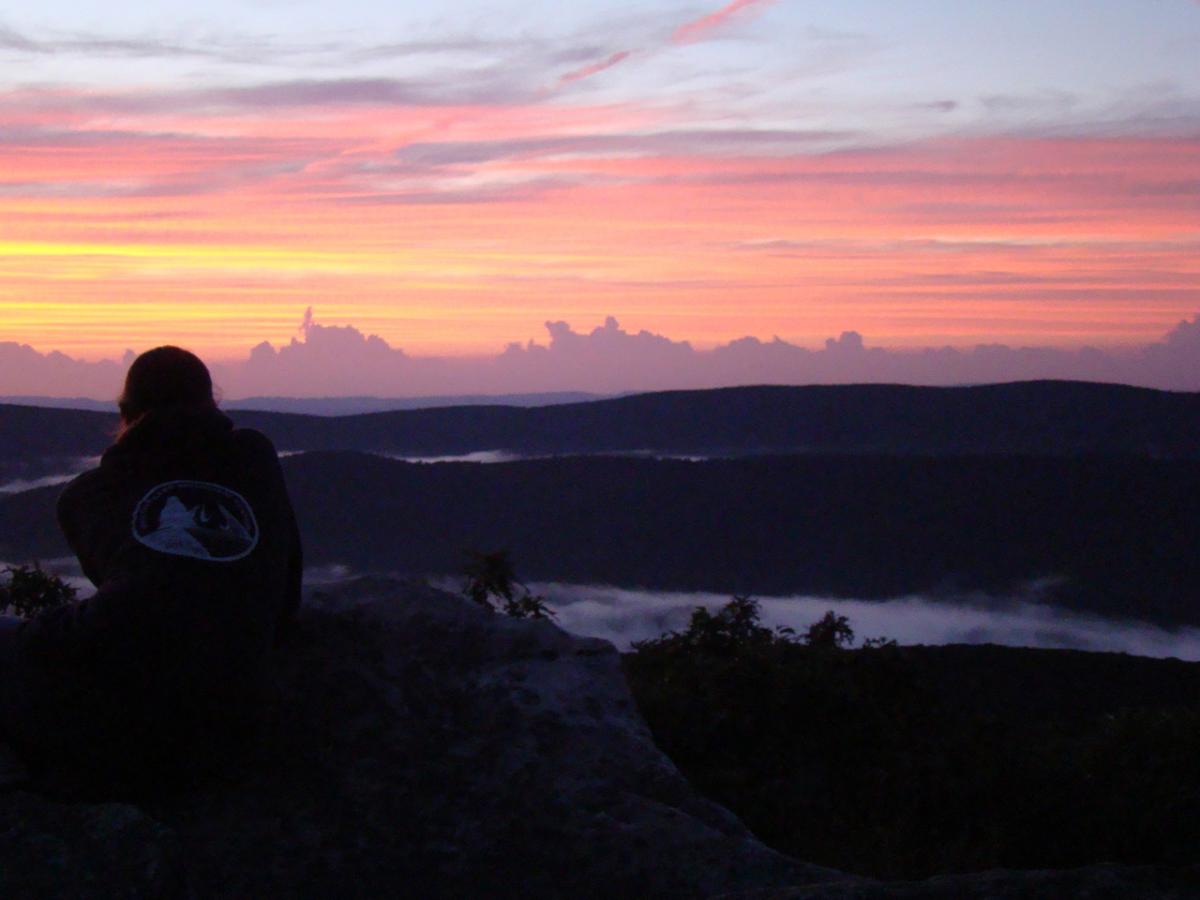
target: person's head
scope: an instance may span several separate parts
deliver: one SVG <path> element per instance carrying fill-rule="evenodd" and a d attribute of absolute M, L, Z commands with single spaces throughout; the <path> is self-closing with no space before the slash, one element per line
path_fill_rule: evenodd
<path fill-rule="evenodd" d="M 201 410 L 216 408 L 211 377 L 206 365 L 191 352 L 174 346 L 161 346 L 139 355 L 129 367 L 122 393 L 118 401 L 122 433 L 149 412 L 157 409 L 170 408 Z"/>

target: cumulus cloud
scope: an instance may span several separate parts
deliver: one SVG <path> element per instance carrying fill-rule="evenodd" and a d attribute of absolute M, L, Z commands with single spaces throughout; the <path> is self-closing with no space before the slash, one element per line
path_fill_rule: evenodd
<path fill-rule="evenodd" d="M 298 336 L 278 347 L 262 341 L 243 360 L 213 364 L 214 374 L 228 399 L 249 396 L 360 396 L 407 397 L 576 391 L 601 393 L 764 384 L 900 383 L 922 385 L 976 384 L 1035 379 L 1065 379 L 1122 383 L 1173 390 L 1200 390 L 1200 316 L 1179 323 L 1159 341 L 1120 353 L 1092 348 L 1017 347 L 984 343 L 970 348 L 937 347 L 920 350 L 895 350 L 871 345 L 860 332 L 848 330 L 812 349 L 778 338 L 743 337 L 707 350 L 648 330 L 627 330 L 612 316 L 590 330 L 579 331 L 566 321 L 546 321 L 547 341 L 513 342 L 493 357 L 417 357 L 351 325 L 323 325 L 307 310 Z M 0 395 L 88 396 L 107 399 L 116 395 L 129 359 L 94 363 L 78 361 L 57 352 L 43 354 L 26 345 L 0 344 Z"/>
<path fill-rule="evenodd" d="M 265 341 L 254 348 L 246 362 L 219 370 L 229 396 L 297 393 L 295 385 L 321 385 L 317 393 L 328 395 L 347 394 L 398 395 L 537 392 L 547 390 L 586 390 L 605 393 L 636 389 L 638 384 L 680 386 L 679 373 L 694 373 L 696 353 L 687 341 L 678 342 L 647 331 L 627 333 L 612 316 L 589 333 L 576 333 L 566 321 L 545 322 L 550 342 L 512 343 L 499 356 L 469 359 L 409 356 L 375 335 L 366 335 L 352 326 L 320 326 L 307 311 L 301 337 L 277 349 Z"/>
<path fill-rule="evenodd" d="M 228 386 L 235 385 L 238 393 L 288 393 L 285 385 L 320 383 L 325 395 L 378 393 L 380 388 L 395 388 L 403 379 L 411 364 L 410 358 L 400 348 L 393 348 L 383 339 L 375 335 L 366 335 L 352 326 L 329 326 L 316 323 L 310 306 L 305 312 L 300 330 L 304 340 L 293 338 L 290 343 L 277 349 L 265 341 L 254 347 L 243 364 L 219 370 Z"/>
<path fill-rule="evenodd" d="M 1180 321 L 1161 341 L 1147 346 L 1141 353 L 1140 364 L 1150 378 L 1160 383 L 1191 384 L 1198 387 L 1196 375 L 1200 361 L 1200 314 L 1193 319 Z"/>
<path fill-rule="evenodd" d="M 107 360 L 96 362 L 78 360 L 57 351 L 42 353 L 28 345 L 14 342 L 0 342 L 0 391 L 5 395 L 33 395 L 67 397 L 91 397 L 107 399 L 115 398 L 120 391 L 126 370 L 133 357 L 129 350 L 120 361 Z"/>
<path fill-rule="evenodd" d="M 639 390 L 701 388 L 743 384 L 882 383 L 945 385 L 1035 379 L 1069 379 L 1116 382 L 1171 389 L 1200 390 L 1200 317 L 1179 324 L 1162 341 L 1121 355 L 1092 348 L 1075 350 L 983 344 L 967 349 L 944 347 L 905 352 L 873 346 L 857 331 L 845 331 L 814 350 L 777 338 L 767 341 L 749 335 L 708 350 L 698 350 L 690 343 L 646 330 L 628 331 L 612 316 L 590 331 L 577 331 L 566 321 L 546 321 L 547 342 L 510 343 L 498 356 L 469 359 L 412 357 L 377 337 L 365 335 L 351 326 L 322 326 L 307 314 L 303 337 L 277 350 L 265 342 L 254 349 L 248 362 L 226 372 L 231 395 L 315 393 L 297 385 L 322 385 L 322 393 L 415 395 L 458 393 L 515 393 L 553 390 L 610 393 Z"/>
<path fill-rule="evenodd" d="M 581 384 L 590 381 L 594 386 L 589 389 L 604 392 L 627 390 L 631 378 L 653 383 L 676 385 L 680 374 L 693 368 L 696 354 L 688 341 L 676 341 L 644 330 L 634 333 L 626 332 L 611 315 L 602 325 L 585 334 L 576 332 L 564 320 L 544 323 L 550 337 L 548 346 L 531 341 L 524 345 L 511 343 L 495 362 L 495 368 L 504 379 L 527 385 L 560 378 L 564 383 Z"/>

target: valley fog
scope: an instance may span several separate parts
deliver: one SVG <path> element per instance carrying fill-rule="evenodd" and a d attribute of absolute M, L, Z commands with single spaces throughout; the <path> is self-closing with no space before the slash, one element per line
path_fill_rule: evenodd
<path fill-rule="evenodd" d="M 1200 661 L 1200 628 L 1167 629 L 1140 622 L 1122 621 L 1061 611 L 1036 602 L 1037 586 L 1031 586 L 1026 595 L 995 597 L 975 594 L 941 599 L 913 596 L 884 601 L 869 601 L 814 597 L 755 597 L 760 605 L 762 623 L 769 627 L 790 627 L 800 633 L 829 610 L 848 618 L 858 641 L 875 637 L 891 638 L 903 645 L 929 644 L 988 643 L 1024 647 L 1073 649 Z M 572 633 L 607 639 L 625 652 L 633 642 L 657 637 L 668 631 L 686 629 L 692 611 L 699 605 L 713 612 L 729 601 L 730 596 L 713 593 L 662 592 L 554 583 L 530 583 L 531 592 L 545 596 L 559 626 Z M 437 585 L 453 592 L 461 589 L 461 580 L 439 579 Z"/>
<path fill-rule="evenodd" d="M 98 465 L 100 460 L 100 456 L 86 456 L 61 461 L 35 464 L 34 469 L 44 470 L 48 468 L 53 471 L 38 471 L 36 475 L 24 477 L 8 477 L 5 468 L 0 463 L 0 494 L 15 494 L 43 487 L 64 484 L 79 474 Z"/>
<path fill-rule="evenodd" d="M 1200 628 L 1164 628 L 1149 624 L 1067 612 L 1037 602 L 1038 585 L 1031 585 L 1025 593 L 1002 597 L 977 594 L 938 598 L 910 596 L 880 602 L 806 596 L 753 598 L 760 603 L 761 623 L 769 627 L 791 627 L 799 633 L 830 610 L 847 618 L 856 635 L 856 645 L 868 638 L 887 637 L 902 645 L 983 644 L 1125 653 L 1140 656 L 1200 661 Z M 666 592 L 571 584 L 531 582 L 527 586 L 535 594 L 544 596 L 555 613 L 555 623 L 570 633 L 610 640 L 620 651 L 628 651 L 634 642 L 655 638 L 667 632 L 685 630 L 696 606 L 715 611 L 730 600 L 728 595 L 704 592 Z M 360 575 L 342 564 L 306 567 L 304 581 L 307 589 L 325 587 Z M 42 567 L 61 576 L 86 597 L 94 590 L 72 558 L 42 560 Z M 441 576 L 428 579 L 432 585 L 457 595 L 462 589 L 462 577 Z M 0 570 L 11 564 L 0 560 Z"/>

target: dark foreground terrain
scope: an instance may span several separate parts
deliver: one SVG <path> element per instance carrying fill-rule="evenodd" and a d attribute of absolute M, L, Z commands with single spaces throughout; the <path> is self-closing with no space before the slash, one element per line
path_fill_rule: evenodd
<path fill-rule="evenodd" d="M 816 648 L 781 639 L 762 628 L 722 629 L 709 619 L 706 627 L 644 645 L 623 659 L 631 687 L 658 743 L 700 790 L 734 810 L 768 845 L 820 864 L 888 879 L 918 879 L 938 874 L 993 869 L 1057 869 L 1095 864 L 1195 866 L 1200 839 L 1200 664 L 1108 654 L 986 646 Z"/>
<path fill-rule="evenodd" d="M 708 897 L 750 889 L 802 885 L 842 877 L 767 849 L 728 811 L 697 794 L 653 743 L 632 702 L 614 649 L 603 641 L 569 636 L 547 622 L 516 621 L 419 585 L 367 579 L 310 597 L 295 629 L 276 652 L 278 700 L 251 755 L 219 776 L 173 792 L 158 787 L 130 796 L 89 795 L 44 773 L 18 789 L 0 787 L 0 896 L 8 900 L 112 900 L 215 900 L 223 898 L 378 900 L 382 898 L 519 898 Z"/>
<path fill-rule="evenodd" d="M 1190 790 L 1192 782 L 1177 780 L 1176 758 L 1194 751 L 1194 736 L 1173 751 L 1154 730 L 1131 728 L 1116 766 L 1100 761 L 1085 770 L 1107 780 L 1092 805 L 1055 807 L 1071 790 L 1050 785 L 1051 795 L 1016 794 L 992 808 L 997 782 L 1015 791 L 1046 786 L 984 771 L 961 780 L 965 768 L 1004 761 L 957 718 L 935 721 L 976 695 L 972 675 L 939 708 L 919 711 L 904 690 L 921 691 L 920 663 L 913 687 L 879 685 L 882 676 L 910 669 L 910 658 L 837 654 L 813 665 L 747 669 L 743 652 L 724 665 L 691 653 L 699 675 L 650 656 L 626 660 L 642 709 L 696 784 L 725 796 L 776 845 L 796 847 L 796 858 L 769 848 L 728 811 L 697 792 L 654 743 L 631 698 L 616 651 L 604 642 L 568 636 L 546 621 L 516 621 L 419 585 L 369 578 L 335 586 L 309 598 L 296 629 L 278 650 L 278 700 L 253 753 L 219 776 L 179 790 L 128 797 L 54 796 L 54 779 L 0 784 L 0 895 L 6 898 L 202 900 L 231 897 L 346 898 L 693 898 L 881 900 L 885 898 L 1159 900 L 1198 896 L 1200 875 L 1195 866 L 1092 864 L 1125 834 L 1134 841 L 1117 859 L 1141 859 L 1147 821 L 1130 813 L 1160 813 L 1167 789 Z M 1110 663 L 1074 654 L 1043 654 L 1002 669 L 998 694 L 1017 697 L 1016 675 L 1029 690 L 1049 689 L 1055 723 L 1074 675 L 1101 690 L 1132 681 L 1178 701 L 1193 696 L 1195 667 Z M 852 870 L 961 869 L 1003 858 L 1066 861 L 1085 839 L 1099 842 L 1080 868 L 1031 871 L 997 870 L 923 880 L 877 881 L 802 862 L 816 856 L 846 858 Z M 1023 801 L 1068 831 L 1038 851 L 1006 849 L 1013 838 L 1005 812 Z M 1165 861 L 1194 833 L 1194 814 L 1161 825 Z M 696 729 L 685 741 L 655 703 L 679 690 L 701 690 L 680 707 L 676 720 Z M 1068 723 L 1045 753 L 1068 748 L 1059 769 L 1088 760 Z M 1017 737 L 1037 736 L 1038 718 L 1023 711 L 1008 720 Z M 838 675 L 831 683 L 805 681 L 804 672 Z M 1052 836 L 1048 823 L 1034 823 L 1030 837 Z M 985 655 L 968 673 L 997 669 Z M 1005 716 L 1006 700 L 979 692 Z M 971 812 L 964 836 L 953 814 Z M 998 731 L 978 712 L 984 735 Z M 789 687 L 776 698 L 755 691 Z M 1085 724 L 1103 703 L 1080 712 Z M 1105 817 L 1085 819 L 1098 806 Z"/>

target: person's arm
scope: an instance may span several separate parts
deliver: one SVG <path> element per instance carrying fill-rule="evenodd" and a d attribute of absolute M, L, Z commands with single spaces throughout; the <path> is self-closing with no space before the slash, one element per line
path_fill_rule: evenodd
<path fill-rule="evenodd" d="M 298 524 L 295 515 L 285 491 L 283 496 L 289 521 L 289 540 L 287 584 L 284 602 L 277 629 L 277 634 L 286 630 L 291 623 L 299 609 L 301 601 L 303 566 L 303 552 Z"/>
<path fill-rule="evenodd" d="M 288 627 L 300 606 L 302 585 L 303 553 L 298 523 L 290 500 L 278 455 L 271 441 L 263 434 L 251 429 L 241 429 L 238 438 L 250 451 L 254 469 L 262 479 L 264 508 L 262 525 L 277 528 L 280 536 L 277 553 L 269 564 L 284 566 L 283 592 L 276 613 L 275 630 L 277 639 Z"/>
<path fill-rule="evenodd" d="M 78 559 L 83 573 L 94 585 L 99 586 L 101 579 L 101 566 L 98 556 L 99 542 L 95 533 L 98 526 L 97 511 L 105 511 L 106 503 L 95 497 L 95 483 L 99 474 L 98 469 L 79 475 L 69 483 L 59 496 L 56 508 L 56 515 L 59 526 L 70 548 Z"/>
<path fill-rule="evenodd" d="M 0 614 L 0 677 L 7 677 L 8 671 L 7 667 L 11 666 L 17 655 L 18 634 L 25 623 L 24 619 L 18 616 Z"/>

